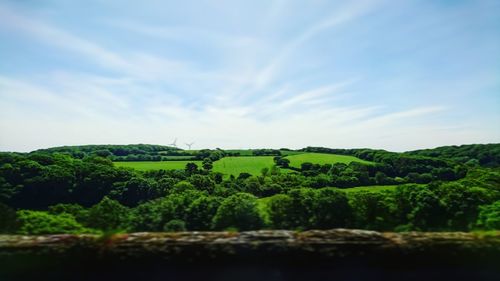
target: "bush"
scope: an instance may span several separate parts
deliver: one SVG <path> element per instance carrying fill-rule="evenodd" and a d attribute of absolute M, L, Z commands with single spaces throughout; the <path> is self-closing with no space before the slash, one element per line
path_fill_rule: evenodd
<path fill-rule="evenodd" d="M 0 203 L 0 233 L 9 233 L 14 231 L 16 227 L 16 212 L 5 204 Z"/>
<path fill-rule="evenodd" d="M 89 210 L 88 225 L 91 227 L 96 228 L 107 231 L 115 230 L 119 230 L 125 228 L 125 224 L 129 218 L 129 209 L 122 205 L 118 202 L 107 197 L 104 197 L 102 201 L 95 205 Z"/>
<path fill-rule="evenodd" d="M 348 200 L 344 192 L 329 188 L 317 190 L 314 203 L 314 218 L 313 223 L 315 228 L 325 229 L 330 228 L 345 227 L 347 222 L 352 216 L 352 211 L 348 202 Z"/>
<path fill-rule="evenodd" d="M 73 234 L 94 232 L 93 231 L 84 227 L 76 221 L 72 215 L 65 213 L 58 215 L 53 215 L 43 211 L 36 211 L 22 210 L 17 212 L 19 228 L 18 233 L 23 234 L 39 235 L 42 234 L 60 234 L 64 233 Z"/>
<path fill-rule="evenodd" d="M 184 220 L 174 219 L 172 220 L 171 220 L 164 225 L 163 230 L 167 232 L 173 232 L 186 231 L 186 226 Z"/>
<path fill-rule="evenodd" d="M 186 217 L 187 225 L 189 230 L 207 230 L 212 228 L 211 222 L 217 211 L 221 203 L 221 199 L 219 197 L 209 196 L 202 196 L 192 202 L 187 210 L 187 219 Z"/>
<path fill-rule="evenodd" d="M 214 228 L 219 229 L 224 229 L 232 227 L 242 230 L 249 230 L 258 229 L 264 225 L 263 217 L 261 217 L 257 207 L 257 198 L 251 194 L 245 193 L 238 193 L 225 199 L 219 207 L 213 220 Z"/>
<path fill-rule="evenodd" d="M 49 206 L 48 211 L 50 214 L 57 215 L 64 214 L 64 213 L 72 215 L 76 220 L 78 222 L 82 224 L 86 224 L 88 217 L 88 210 L 81 206 L 82 205 L 74 204 L 66 204 L 60 203 L 62 204 L 52 205 L 54 206 Z"/>
<path fill-rule="evenodd" d="M 294 225 L 291 221 L 289 211 L 292 205 L 292 199 L 287 195 L 283 194 L 279 194 L 272 197 L 269 202 L 269 207 L 268 209 L 269 217 L 273 227 L 279 229 L 289 229 Z"/>
<path fill-rule="evenodd" d="M 500 230 L 500 200 L 492 204 L 483 206 L 480 207 L 480 211 L 476 225 L 481 228 L 489 230 Z"/>

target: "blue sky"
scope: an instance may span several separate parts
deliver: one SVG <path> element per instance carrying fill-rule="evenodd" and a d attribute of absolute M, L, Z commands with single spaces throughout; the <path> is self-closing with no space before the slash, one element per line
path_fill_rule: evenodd
<path fill-rule="evenodd" d="M 0 1 L 0 150 L 28 151 L 39 148 L 62 145 L 150 143 L 167 144 L 178 138 L 178 143 L 195 142 L 194 148 L 234 148 L 322 146 L 344 148 L 361 147 L 380 148 L 399 151 L 455 144 L 500 142 L 500 1 L 333 1 L 329 0 L 291 1 L 280 0 L 250 1 L 99 1 L 27 0 L 23 1 Z"/>

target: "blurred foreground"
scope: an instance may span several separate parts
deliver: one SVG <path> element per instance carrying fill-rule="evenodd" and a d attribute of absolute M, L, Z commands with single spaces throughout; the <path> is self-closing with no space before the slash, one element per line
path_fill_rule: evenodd
<path fill-rule="evenodd" d="M 118 234 L 109 236 L 81 235 L 57 235 L 35 236 L 0 235 L 0 280 L 218 280 L 402 280 L 420 280 L 424 278 L 430 280 L 500 280 L 500 232 L 482 234 L 457 232 L 447 233 L 414 232 L 402 233 L 384 233 L 360 230 L 335 229 L 323 231 L 316 230 L 303 232 L 285 231 L 213 232 L 147 233 Z"/>

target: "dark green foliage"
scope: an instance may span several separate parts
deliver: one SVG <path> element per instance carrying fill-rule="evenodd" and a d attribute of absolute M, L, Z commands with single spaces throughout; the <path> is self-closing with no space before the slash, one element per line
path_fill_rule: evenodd
<path fill-rule="evenodd" d="M 147 179 L 140 177 L 134 177 L 125 182 L 116 183 L 110 193 L 110 196 L 118 201 L 122 204 L 128 206 L 135 206 L 140 203 L 160 197 L 166 195 L 165 188 L 160 189 L 157 182 L 151 179 Z"/>
<path fill-rule="evenodd" d="M 125 228 L 125 225 L 129 218 L 129 209 L 122 205 L 118 202 L 107 197 L 104 197 L 99 203 L 91 207 L 89 211 L 88 216 L 87 225 L 90 227 L 99 229 L 109 231 L 121 230 Z"/>
<path fill-rule="evenodd" d="M 440 199 L 446 211 L 447 217 L 447 224 L 448 228 L 466 231 L 476 222 L 479 210 L 478 209 L 480 205 L 485 205 L 493 202 L 493 194 L 482 188 L 476 187 L 468 187 L 458 183 L 448 183 L 438 186 L 440 187 L 435 190 Z"/>
<path fill-rule="evenodd" d="M 172 220 L 171 220 L 164 225 L 163 230 L 167 232 L 173 232 L 186 231 L 186 226 L 184 220 L 174 219 Z"/>
<path fill-rule="evenodd" d="M 418 230 L 428 230 L 439 229 L 445 222 L 445 209 L 437 194 L 433 192 L 428 186 L 420 187 L 413 185 L 405 185 L 403 186 L 398 186 L 394 195 L 396 203 L 398 207 L 400 221 L 405 222 L 413 229 Z"/>
<path fill-rule="evenodd" d="M 340 227 L 345 227 L 352 216 L 352 211 L 347 198 L 344 192 L 329 188 L 316 190 L 310 189 L 303 188 L 291 190 L 287 195 L 277 195 L 272 197 L 269 203 L 269 215 L 272 225 L 276 228 L 296 229 L 294 228 L 310 229 L 314 228 L 321 229 Z"/>
<path fill-rule="evenodd" d="M 480 211 L 477 222 L 476 223 L 477 227 L 488 230 L 499 230 L 500 228 L 500 200 L 489 205 L 485 205 L 480 207 Z"/>
<path fill-rule="evenodd" d="M 450 159 L 462 163 L 467 163 L 472 166 L 476 164 L 487 167 L 500 167 L 500 144 L 474 144 L 472 145 L 450 146 L 439 147 L 432 149 L 427 149 L 408 152 L 409 154 Z"/>
<path fill-rule="evenodd" d="M 212 219 L 215 215 L 222 201 L 222 199 L 218 197 L 208 196 L 201 196 L 192 202 L 189 206 L 187 210 L 187 214 L 186 218 L 187 224 L 187 228 L 190 230 L 208 230 L 212 228 Z"/>
<path fill-rule="evenodd" d="M 473 168 L 467 172 L 467 176 L 463 179 L 459 181 L 466 186 L 475 186 L 483 188 L 500 192 L 500 169 L 481 169 Z"/>
<path fill-rule="evenodd" d="M 321 189 L 316 192 L 314 203 L 313 228 L 323 229 L 345 227 L 352 216 L 352 211 L 345 193 L 337 190 L 326 188 L 328 189 Z"/>
<path fill-rule="evenodd" d="M 469 156 L 458 153 L 462 148 L 432 154 L 428 152 L 394 153 L 381 150 L 360 149 L 354 150 L 336 150 L 321 148 L 308 148 L 304 150 L 350 155 L 374 162 L 370 165 L 354 162 L 347 165 L 339 163 L 321 165 L 305 162 L 301 168 L 287 167 L 286 159 L 279 155 L 273 159 L 282 169 L 273 166 L 262 170 L 261 176 L 242 173 L 237 177 L 228 177 L 211 171 L 208 166 L 201 170 L 195 164 L 187 166 L 185 170 L 139 172 L 134 170 L 114 167 L 111 159 L 119 154 L 123 157 L 134 155 L 153 156 L 154 152 L 163 157 L 180 151 L 172 150 L 150 152 L 147 148 L 126 152 L 105 145 L 77 150 L 64 148 L 25 154 L 17 153 L 0 153 L 0 232 L 44 233 L 70 233 L 94 231 L 160 231 L 167 229 L 207 230 L 233 228 L 242 230 L 266 227 L 285 229 L 306 229 L 344 227 L 381 230 L 419 230 L 440 231 L 445 230 L 498 229 L 500 190 L 500 171 L 496 168 L 485 168 L 481 166 L 495 166 L 496 144 L 464 149 Z M 190 157 L 200 157 L 208 163 L 233 155 L 218 149 L 195 152 Z M 349 187 L 404 184 L 384 190 L 353 191 Z M 272 150 L 259 151 L 255 153 L 278 154 Z M 16 210 L 24 216 L 16 218 Z"/>
<path fill-rule="evenodd" d="M 208 193 L 212 193 L 215 187 L 215 181 L 210 178 L 211 177 L 203 176 L 198 174 L 194 174 L 188 178 L 189 183 L 193 185 L 195 189 L 208 192 Z"/>
<path fill-rule="evenodd" d="M 190 156 L 192 155 L 177 148 L 166 146 L 142 144 L 137 144 L 135 145 L 95 145 L 73 146 L 56 147 L 47 149 L 42 149 L 35 152 L 36 153 L 66 153 L 76 158 L 82 159 L 86 157 L 94 155 L 102 157 L 108 157 L 114 161 L 160 161 L 162 156 Z"/>
<path fill-rule="evenodd" d="M 189 162 L 191 163 L 187 163 L 185 168 L 185 172 L 189 175 L 197 174 L 199 172 L 197 164 L 195 163 Z"/>
<path fill-rule="evenodd" d="M 157 231 L 161 229 L 164 223 L 162 219 L 162 213 L 173 213 L 173 206 L 165 204 L 162 204 L 161 200 L 158 199 L 147 202 L 136 207 L 131 211 L 130 218 L 128 222 L 128 228 L 132 231 Z"/>
<path fill-rule="evenodd" d="M 397 223 L 396 212 L 396 205 L 393 196 L 391 192 L 379 192 L 363 191 L 350 194 L 350 205 L 353 210 L 353 220 L 350 227 L 360 228 L 364 228 L 376 230 L 392 230 Z"/>
<path fill-rule="evenodd" d="M 279 156 L 281 155 L 281 151 L 276 149 L 255 149 L 251 151 L 254 156 Z"/>
<path fill-rule="evenodd" d="M 62 204 L 52 205 L 54 206 L 49 206 L 48 211 L 51 214 L 57 215 L 64 214 L 64 213 L 72 215 L 76 220 L 77 221 L 82 224 L 86 224 L 88 219 L 89 211 L 89 210 L 84 208 L 83 206 L 76 204 L 64 204 L 60 203 Z"/>
<path fill-rule="evenodd" d="M 222 202 L 213 219 L 214 229 L 220 229 L 235 228 L 239 230 L 246 230 L 259 229 L 264 225 L 263 218 L 261 217 L 257 207 L 257 202 L 256 197 L 246 193 L 238 193 L 227 198 Z"/>
<path fill-rule="evenodd" d="M 16 223 L 16 211 L 4 204 L 0 203 L 0 233 L 9 233 L 14 232 L 17 226 Z"/>
<path fill-rule="evenodd" d="M 213 163 L 212 159 L 208 158 L 205 158 L 202 163 L 202 166 L 204 170 L 208 171 L 212 169 L 213 167 Z"/>
<path fill-rule="evenodd" d="M 289 168 L 290 160 L 286 158 L 282 158 L 281 156 L 275 156 L 273 159 L 277 166 L 284 168 Z"/>
<path fill-rule="evenodd" d="M 54 215 L 41 211 L 36 211 L 22 210 L 17 212 L 17 218 L 19 227 L 18 229 L 18 233 L 23 234 L 32 234 L 36 235 L 41 234 L 73 233 L 75 234 L 80 233 L 88 233 L 93 231 L 84 227 L 76 221 L 72 215 L 65 213 L 58 215 Z"/>
<path fill-rule="evenodd" d="M 292 199 L 290 196 L 283 194 L 279 194 L 274 196 L 273 196 L 269 202 L 269 216 L 272 223 L 273 228 L 280 229 L 289 229 L 296 228 L 297 224 L 293 222 L 292 216 L 289 212 L 292 207 Z"/>

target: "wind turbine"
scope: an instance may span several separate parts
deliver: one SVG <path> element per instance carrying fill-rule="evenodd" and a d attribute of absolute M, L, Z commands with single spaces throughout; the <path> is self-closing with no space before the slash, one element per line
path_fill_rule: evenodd
<path fill-rule="evenodd" d="M 174 141 L 173 142 L 173 143 L 167 145 L 169 145 L 177 148 L 177 143 L 176 145 L 177 139 L 176 137 Z"/>
<path fill-rule="evenodd" d="M 187 149 L 191 150 L 191 148 L 194 143 L 194 142 L 190 143 L 185 143 L 185 145 L 189 148 Z"/>

